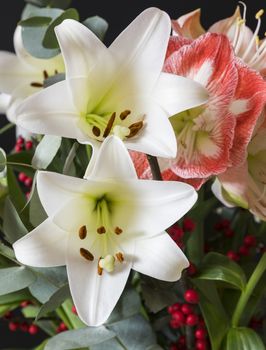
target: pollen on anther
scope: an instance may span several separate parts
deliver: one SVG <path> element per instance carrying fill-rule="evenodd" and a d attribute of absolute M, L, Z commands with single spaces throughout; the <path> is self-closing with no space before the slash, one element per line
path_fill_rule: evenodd
<path fill-rule="evenodd" d="M 94 258 L 93 254 L 86 249 L 84 248 L 80 248 L 80 255 L 84 258 L 89 261 L 93 261 L 94 259 Z"/>
<path fill-rule="evenodd" d="M 95 136 L 98 137 L 100 136 L 100 132 L 101 133 L 99 128 L 95 126 L 93 126 L 92 131 Z"/>
<path fill-rule="evenodd" d="M 99 264 L 101 258 L 99 258 L 98 261 L 97 269 L 98 275 L 100 275 L 101 276 L 103 271 L 103 267 L 102 269 Z"/>
<path fill-rule="evenodd" d="M 128 116 L 130 113 L 131 115 L 131 111 L 130 110 L 126 110 L 124 111 L 120 114 L 120 118 L 121 120 L 125 120 Z"/>
<path fill-rule="evenodd" d="M 111 131 L 116 117 L 116 113 L 114 112 L 111 116 L 104 131 L 103 136 L 105 138 L 109 135 Z"/>
<path fill-rule="evenodd" d="M 256 14 L 255 17 L 257 20 L 264 14 L 264 10 L 263 9 L 259 10 Z"/>
<path fill-rule="evenodd" d="M 30 86 L 35 87 L 43 87 L 43 84 L 38 82 L 32 82 L 30 85 Z"/>
<path fill-rule="evenodd" d="M 104 226 L 102 226 L 98 228 L 97 231 L 98 234 L 105 234 L 106 232 L 106 230 Z"/>
<path fill-rule="evenodd" d="M 123 233 L 123 230 L 121 228 L 117 227 L 116 227 L 114 231 L 117 235 L 119 235 Z"/>
<path fill-rule="evenodd" d="M 82 240 L 86 238 L 87 234 L 87 229 L 85 225 L 84 224 L 81 228 L 80 226 L 79 233 L 79 238 Z"/>
<path fill-rule="evenodd" d="M 44 79 L 48 79 L 49 76 L 46 70 L 44 70 L 43 73 Z"/>
<path fill-rule="evenodd" d="M 117 260 L 121 263 L 124 261 L 124 255 L 120 252 L 119 251 L 116 255 Z"/>

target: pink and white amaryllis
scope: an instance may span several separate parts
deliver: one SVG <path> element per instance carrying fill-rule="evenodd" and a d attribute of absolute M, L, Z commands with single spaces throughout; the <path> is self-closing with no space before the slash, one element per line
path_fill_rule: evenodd
<path fill-rule="evenodd" d="M 239 206 L 248 209 L 262 220 L 266 220 L 266 122 L 263 114 L 260 119 L 251 141 L 248 147 L 248 156 L 244 164 L 238 167 L 233 167 L 217 178 L 212 187 L 214 194 L 227 206 Z M 261 125 L 260 126 L 261 119 L 264 119 Z"/>
<path fill-rule="evenodd" d="M 96 326 L 105 322 L 116 304 L 124 288 L 131 268 L 137 271 L 162 280 L 175 281 L 180 278 L 182 270 L 190 265 L 183 253 L 164 230 L 181 218 L 195 203 L 197 195 L 193 187 L 183 183 L 142 180 L 138 180 L 133 164 L 123 142 L 115 136 L 108 136 L 100 149 L 95 163 L 85 180 L 48 172 L 39 172 L 37 176 L 37 189 L 42 204 L 48 216 L 44 222 L 27 235 L 14 244 L 14 249 L 17 259 L 24 264 L 32 266 L 43 267 L 66 265 L 72 296 L 80 317 L 87 325 Z"/>
<path fill-rule="evenodd" d="M 89 143 L 96 147 L 109 135 L 115 135 L 124 140 L 127 148 L 162 157 L 175 157 L 176 153 L 175 135 L 168 120 L 169 116 L 202 104 L 207 100 L 207 92 L 201 85 L 189 79 L 162 72 L 171 27 L 170 19 L 166 13 L 154 8 L 146 10 L 133 21 L 108 48 L 87 28 L 78 22 L 71 20 L 66 20 L 55 29 L 66 67 L 66 80 L 50 87 L 30 98 L 17 111 L 19 124 L 35 133 L 60 135 L 66 137 L 75 138 L 82 143 Z"/>
<path fill-rule="evenodd" d="M 164 67 L 164 71 L 193 79 L 206 88 L 209 94 L 209 99 L 205 105 L 171 116 L 170 121 L 175 132 L 178 151 L 176 159 L 170 161 L 170 167 L 175 174 L 183 178 L 201 178 L 206 179 L 211 176 L 219 174 L 227 170 L 232 165 L 242 164 L 246 156 L 246 149 L 256 123 L 266 100 L 266 85 L 261 76 L 249 68 L 235 56 L 229 41 L 225 36 L 208 33 L 195 40 L 190 40 L 177 36 L 171 37 Z"/>
<path fill-rule="evenodd" d="M 259 10 L 256 14 L 255 17 L 257 21 L 257 26 L 253 32 L 246 24 L 247 7 L 243 1 L 238 2 L 244 7 L 242 12 L 240 6 L 237 6 L 234 14 L 230 17 L 219 21 L 213 24 L 207 31 L 208 32 L 223 34 L 227 36 L 231 43 L 234 49 L 235 55 L 239 57 L 251 68 L 259 72 L 264 76 L 266 68 L 266 39 L 259 40 L 259 33 L 262 21 L 261 18 L 264 12 L 263 10 Z M 195 39 L 206 32 L 200 22 L 200 17 L 201 11 L 198 9 L 182 16 L 176 20 L 171 21 L 174 34 L 182 36 L 191 39 Z"/>

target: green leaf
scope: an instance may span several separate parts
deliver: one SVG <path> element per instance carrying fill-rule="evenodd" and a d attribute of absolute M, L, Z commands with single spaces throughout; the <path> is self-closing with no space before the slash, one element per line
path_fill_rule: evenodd
<path fill-rule="evenodd" d="M 26 203 L 26 197 L 19 185 L 15 175 L 13 171 L 10 167 L 7 167 L 7 180 L 10 198 L 16 209 L 22 216 L 25 215 L 26 217 L 26 213 L 21 213 Z"/>
<path fill-rule="evenodd" d="M 62 287 L 53 294 L 50 298 L 41 308 L 37 316 L 36 315 L 36 320 L 38 320 L 44 316 L 48 313 L 53 311 L 63 303 L 66 299 L 70 297 L 70 293 L 69 286 L 68 284 Z"/>
<path fill-rule="evenodd" d="M 29 215 L 31 224 L 35 227 L 36 227 L 42 223 L 47 217 L 47 215 L 40 201 L 38 193 L 36 186 L 33 191 L 33 193 L 31 197 L 30 204 Z"/>
<path fill-rule="evenodd" d="M 11 166 L 13 170 L 14 169 L 19 172 L 23 172 L 28 176 L 32 178 L 34 176 L 35 170 L 31 167 L 26 166 L 22 165 L 25 164 L 31 166 L 32 156 L 33 156 L 32 152 L 26 151 L 21 151 L 23 152 L 9 154 L 7 157 L 7 161 L 10 162 L 15 163 L 19 163 L 17 164 L 8 165 Z M 23 164 L 18 164 L 21 163 Z"/>
<path fill-rule="evenodd" d="M 229 321 L 222 304 L 216 288 L 214 282 L 210 281 L 205 281 L 193 279 L 192 281 L 200 291 L 200 301 L 199 305 L 205 321 L 212 346 L 212 350 L 220 350 L 220 346 L 223 339 L 229 327 Z"/>
<path fill-rule="evenodd" d="M 120 344 L 118 340 L 119 339 L 113 338 L 98 344 L 91 346 L 90 345 L 90 350 L 107 350 L 105 349 L 112 350 L 125 350 L 125 347 Z"/>
<path fill-rule="evenodd" d="M 239 265 L 228 258 L 228 257 L 218 253 L 211 252 L 206 256 L 204 258 L 201 266 L 199 272 L 195 278 L 205 280 L 209 280 L 222 281 L 228 283 L 233 286 L 240 290 L 244 290 L 246 283 L 246 278 L 244 272 Z"/>
<path fill-rule="evenodd" d="M 108 324 L 111 323 L 119 321 L 122 319 L 130 317 L 140 312 L 141 306 L 141 302 L 139 294 L 132 288 L 127 288 L 129 289 L 125 289 L 125 290 L 120 298 L 118 303 L 113 311 L 107 321 Z"/>
<path fill-rule="evenodd" d="M 27 288 L 22 290 L 18 291 L 0 296 L 0 305 L 10 304 L 17 303 L 21 303 L 19 302 L 30 300 L 32 297 Z"/>
<path fill-rule="evenodd" d="M 108 24 L 106 20 L 101 17 L 97 16 L 93 16 L 86 19 L 83 23 L 83 24 L 91 30 L 102 42 L 108 29 Z"/>
<path fill-rule="evenodd" d="M 53 268 L 31 268 L 37 276 L 36 281 L 29 288 L 33 296 L 43 304 L 47 302 L 54 293 L 60 288 L 67 283 L 67 276 L 65 267 L 55 267 Z"/>
<path fill-rule="evenodd" d="M 115 333 L 114 333 L 103 326 L 98 327 L 90 327 L 82 329 L 76 330 L 72 330 L 64 332 L 55 336 L 48 341 L 45 350 L 65 350 L 76 349 L 82 347 L 86 347 L 101 343 L 115 337 Z"/>
<path fill-rule="evenodd" d="M 28 52 L 33 56 L 38 58 L 47 59 L 51 58 L 59 54 L 60 52 L 59 48 L 53 49 L 48 49 L 42 46 L 42 42 L 46 33 L 48 26 L 42 26 L 40 27 L 22 27 L 22 36 L 23 44 L 27 52 Z M 23 17 L 30 16 L 30 17 L 37 16 L 46 17 L 50 17 L 54 20 L 64 12 L 60 9 L 56 8 L 40 8 L 36 9 L 32 8 L 23 14 Z M 27 19 L 26 17 L 22 19 Z"/>
<path fill-rule="evenodd" d="M 60 147 L 62 139 L 61 137 L 52 135 L 45 135 L 37 147 L 35 151 L 35 153 L 32 160 L 32 165 L 37 168 L 40 169 L 46 169 L 52 161 L 56 155 Z"/>
<path fill-rule="evenodd" d="M 149 322 L 140 315 L 135 315 L 131 317 L 112 324 L 107 327 L 112 330 L 116 335 L 122 345 L 127 349 L 132 349 L 145 350 L 149 347 L 156 344 L 156 338 L 151 326 Z"/>
<path fill-rule="evenodd" d="M 38 27 L 47 26 L 52 20 L 52 18 L 50 17 L 40 16 L 36 16 L 34 17 L 28 18 L 24 20 L 22 20 L 17 24 L 25 27 Z"/>
<path fill-rule="evenodd" d="M 8 197 L 7 197 L 5 201 L 4 213 L 3 224 L 3 230 L 8 242 L 12 244 L 20 238 L 27 234 L 28 232 L 20 218 L 14 206 Z"/>
<path fill-rule="evenodd" d="M 49 26 L 46 32 L 42 42 L 43 46 L 48 49 L 57 49 L 59 46 L 54 29 L 57 25 L 61 24 L 65 19 L 73 19 L 78 21 L 79 19 L 79 14 L 76 9 L 72 8 L 69 9 L 65 11 L 52 22 Z"/>
<path fill-rule="evenodd" d="M 257 333 L 253 330 L 249 328 L 240 327 L 238 328 L 231 328 L 228 333 L 226 338 L 225 343 L 223 346 L 223 350 L 265 350 L 265 347 L 261 339 Z"/>
<path fill-rule="evenodd" d="M 1 177 L 4 173 L 6 168 L 6 155 L 5 151 L 1 148 L 0 149 L 0 175 Z"/>
<path fill-rule="evenodd" d="M 52 7 L 65 9 L 65 8 L 69 7 L 72 1 L 73 0 L 24 0 L 28 3 L 39 7 L 45 7 L 47 6 Z"/>
<path fill-rule="evenodd" d="M 44 88 L 46 88 L 52 85 L 61 81 L 65 80 L 65 73 L 59 73 L 52 76 L 49 76 L 48 78 L 44 80 Z"/>
<path fill-rule="evenodd" d="M 19 266 L 21 267 L 13 267 L 2 269 L 0 269 L 0 278 L 1 282 L 0 287 L 0 295 L 2 295 L 14 292 L 25 288 L 31 285 L 36 279 L 36 277 L 34 273 L 27 268 L 23 266 Z"/>
<path fill-rule="evenodd" d="M 0 243 L 0 254 L 5 257 L 12 260 L 15 259 L 15 255 L 13 250 L 1 242 Z"/>
<path fill-rule="evenodd" d="M 25 307 L 21 310 L 25 318 L 31 318 L 35 319 L 39 311 L 39 307 L 32 305 L 28 305 L 30 306 Z"/>

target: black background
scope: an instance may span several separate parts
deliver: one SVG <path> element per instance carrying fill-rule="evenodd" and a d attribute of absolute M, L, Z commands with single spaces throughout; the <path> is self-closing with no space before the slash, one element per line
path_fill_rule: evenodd
<path fill-rule="evenodd" d="M 202 22 L 205 28 L 207 28 L 216 21 L 222 18 L 232 15 L 238 2 L 234 0 L 160 0 L 146 0 L 124 1 L 120 3 L 119 1 L 87 0 L 73 0 L 72 6 L 78 9 L 82 21 L 90 16 L 97 15 L 101 16 L 107 20 L 110 26 L 105 41 L 108 46 L 116 36 L 143 10 L 148 7 L 154 6 L 166 11 L 173 18 L 177 18 L 183 14 L 198 8 L 202 8 Z M 19 20 L 24 4 L 24 0 L 1 0 L 0 9 L 0 50 L 13 51 L 13 44 L 12 39 L 16 24 Z M 15 347 L 26 348 L 38 345 L 42 336 L 41 334 L 33 337 L 20 332 L 12 333 L 8 333 L 7 324 L 0 322 L 0 349 Z M 248 24 L 253 30 L 256 26 L 255 13 L 265 5 L 265 0 L 247 0 L 248 11 L 247 16 Z M 0 146 L 7 150 L 11 148 L 14 143 L 14 129 L 0 136 Z M 265 20 L 262 25 L 260 34 L 263 36 L 266 29 L 266 13 Z M 6 118 L 0 115 L 0 127 L 6 123 Z"/>

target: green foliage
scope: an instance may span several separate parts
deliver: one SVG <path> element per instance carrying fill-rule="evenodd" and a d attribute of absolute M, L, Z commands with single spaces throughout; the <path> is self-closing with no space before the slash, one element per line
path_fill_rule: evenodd
<path fill-rule="evenodd" d="M 246 278 L 244 273 L 240 266 L 236 263 L 231 260 L 227 257 L 221 254 L 212 252 L 205 256 L 201 265 L 200 270 L 196 277 L 198 279 L 207 280 L 222 281 L 227 283 L 231 285 L 236 288 L 243 290 L 246 285 Z"/>
<path fill-rule="evenodd" d="M 36 277 L 34 273 L 29 269 L 23 266 L 19 266 L 21 267 L 12 267 L 8 268 L 0 269 L 0 278 L 1 282 L 0 289 L 0 295 L 4 295 L 10 293 L 23 289 L 31 285 L 36 279 Z"/>
<path fill-rule="evenodd" d="M 50 49 L 55 49 L 59 48 L 59 45 L 54 31 L 55 27 L 62 23 L 65 19 L 68 19 L 79 20 L 79 14 L 76 9 L 72 8 L 65 10 L 61 15 L 60 15 L 51 23 L 47 29 L 44 37 L 42 43 L 45 48 Z"/>
<path fill-rule="evenodd" d="M 265 350 L 265 347 L 261 339 L 255 331 L 249 328 L 240 327 L 238 328 L 231 328 L 228 333 L 223 345 L 222 350 Z"/>
<path fill-rule="evenodd" d="M 0 176 L 3 175 L 4 171 L 5 173 L 6 165 L 6 155 L 5 151 L 1 148 L 0 149 Z"/>
<path fill-rule="evenodd" d="M 102 42 L 108 29 L 108 24 L 106 20 L 101 17 L 97 16 L 87 18 L 84 22 L 83 20 L 83 24 L 91 30 Z"/>
<path fill-rule="evenodd" d="M 33 191 L 30 201 L 29 206 L 30 206 L 29 213 L 29 217 L 31 224 L 35 227 L 36 227 L 44 221 L 47 217 L 47 215 L 45 211 L 44 210 L 39 198 L 38 192 L 36 187 L 34 187 L 32 191 Z"/>
<path fill-rule="evenodd" d="M 38 7 L 52 7 L 65 9 L 65 8 L 69 7 L 72 1 L 73 0 L 24 0 L 29 4 L 31 4 Z"/>
<path fill-rule="evenodd" d="M 35 16 L 37 17 L 33 17 L 25 19 L 26 20 L 22 20 L 17 24 L 23 27 L 38 27 L 47 26 L 52 20 L 52 18 L 51 17 L 39 16 Z"/>
<path fill-rule="evenodd" d="M 52 161 L 54 158 L 59 149 L 61 144 L 62 138 L 58 136 L 49 135 L 45 135 L 42 139 L 40 143 L 38 145 L 35 151 L 35 153 L 32 160 L 32 165 L 38 169 L 46 169 Z"/>

